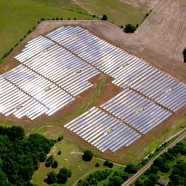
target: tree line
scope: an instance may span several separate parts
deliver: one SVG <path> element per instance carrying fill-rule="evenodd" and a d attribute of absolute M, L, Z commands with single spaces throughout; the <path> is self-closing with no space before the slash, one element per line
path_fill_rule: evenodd
<path fill-rule="evenodd" d="M 22 186 L 31 186 L 33 185 L 30 181 L 35 170 L 38 170 L 40 162 L 45 162 L 47 155 L 52 147 L 56 141 L 45 138 L 43 135 L 37 134 L 31 134 L 27 137 L 23 128 L 19 126 L 5 127 L 0 126 L 0 181 L 0 185 L 3 186 L 17 185 Z"/>

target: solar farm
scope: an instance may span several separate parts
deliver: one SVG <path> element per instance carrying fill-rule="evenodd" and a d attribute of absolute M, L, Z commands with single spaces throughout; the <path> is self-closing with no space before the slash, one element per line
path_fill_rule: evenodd
<path fill-rule="evenodd" d="M 28 42 L 25 47 L 19 55 L 14 58 L 21 63 L 15 68 L 0 75 L 0 112 L 6 116 L 13 115 L 19 119 L 25 116 L 32 120 L 37 118 L 44 114 L 50 116 L 74 101 L 76 97 L 94 85 L 89 80 L 99 74 L 104 74 L 113 78 L 112 83 L 123 90 L 114 97 L 97 107 L 93 107 L 81 115 L 69 122 L 63 126 L 80 137 L 102 152 L 109 150 L 115 152 L 122 147 L 127 147 L 144 135 L 160 124 L 181 108 L 186 105 L 186 85 L 166 74 L 137 57 L 128 53 L 98 37 L 87 30 L 79 26 L 74 27 L 70 26 L 64 26 L 46 35 L 39 36 Z"/>

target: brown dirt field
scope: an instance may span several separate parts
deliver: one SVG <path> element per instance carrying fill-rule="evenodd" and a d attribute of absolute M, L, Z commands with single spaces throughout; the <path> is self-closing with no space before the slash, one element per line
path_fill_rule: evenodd
<path fill-rule="evenodd" d="M 118 27 L 108 22 L 100 21 L 81 21 L 77 20 L 61 21 L 45 21 L 40 24 L 33 33 L 32 33 L 17 47 L 0 67 L 0 73 L 10 70 L 19 64 L 13 57 L 19 53 L 23 48 L 26 42 L 42 34 L 46 34 L 63 25 L 80 25 L 93 33 L 111 43 L 143 59 L 153 66 L 174 77 L 180 81 L 186 83 L 186 65 L 182 61 L 182 51 L 186 44 L 186 25 L 184 21 L 186 20 L 186 2 L 183 0 L 172 1 L 174 0 L 162 1 L 154 7 L 154 11 L 150 16 L 140 27 L 135 34 L 126 34 Z M 68 130 L 63 128 L 63 125 L 69 121 L 58 123 L 54 125 L 46 127 L 41 131 L 49 136 L 53 136 L 59 133 L 63 133 L 63 135 L 84 148 L 89 148 L 97 155 L 118 162 L 136 161 L 134 155 L 141 151 L 145 151 L 145 148 L 156 139 L 168 128 L 173 125 L 174 120 L 175 121 L 186 112 L 186 106 L 174 114 L 160 125 L 131 145 L 127 148 L 123 147 L 115 153 L 109 151 L 102 153 L 97 150 L 85 141 L 73 133 Z M 83 105 L 94 92 L 101 78 L 105 76 L 103 73 L 89 80 L 94 84 L 94 86 L 77 97 L 75 101 L 50 117 L 44 115 L 33 121 L 31 121 L 26 118 L 19 120 L 12 116 L 10 117 L 5 117 L 0 114 L 0 121 L 6 121 L 23 126 L 28 132 L 34 127 L 42 126 L 43 122 L 57 118 L 62 117 Z M 119 93 L 122 90 L 109 82 L 106 86 L 105 90 L 95 102 L 89 107 L 98 106 L 112 97 Z"/>

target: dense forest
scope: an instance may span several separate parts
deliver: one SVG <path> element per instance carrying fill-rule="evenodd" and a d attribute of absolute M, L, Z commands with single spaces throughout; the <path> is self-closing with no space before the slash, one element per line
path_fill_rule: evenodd
<path fill-rule="evenodd" d="M 18 126 L 4 127 L 0 126 L 0 147 L 1 145 L 0 152 L 0 185 L 3 186 L 16 185 L 23 186 L 27 186 L 27 185 L 31 186 L 33 185 L 30 181 L 35 170 L 38 170 L 40 162 L 44 162 L 51 148 L 55 142 L 54 140 L 50 140 L 39 134 L 33 134 L 26 136 L 23 128 Z"/>

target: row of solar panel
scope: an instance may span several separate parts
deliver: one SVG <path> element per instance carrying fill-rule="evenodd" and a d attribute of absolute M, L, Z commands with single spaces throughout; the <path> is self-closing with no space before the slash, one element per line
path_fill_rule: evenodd
<path fill-rule="evenodd" d="M 164 120 L 169 117 L 172 113 L 160 107 L 154 103 L 144 97 L 133 91 L 128 89 L 126 89 L 123 91 L 118 95 L 102 105 L 101 104 L 101 108 L 105 109 L 108 112 L 122 120 L 133 127 L 137 130 L 144 134 L 145 134 L 150 130 L 155 127 L 159 124 Z"/>
<path fill-rule="evenodd" d="M 92 84 L 88 82 L 89 79 L 95 76 L 100 73 L 96 69 L 89 65 L 85 62 L 79 59 L 66 50 L 59 46 L 55 45 L 53 46 L 48 48 L 46 52 L 42 52 L 23 62 L 23 64 L 24 64 L 46 78 L 57 84 L 72 95 L 75 96 L 81 93 L 92 86 Z"/>
<path fill-rule="evenodd" d="M 25 97 L 29 96 L 29 98 L 32 98 L 43 105 L 47 110 L 46 114 L 51 115 L 58 110 L 74 100 L 74 98 L 72 97 L 60 88 L 46 79 L 22 65 L 19 65 L 19 66 L 1 75 L 2 79 L 2 82 L 0 83 L 1 87 L 4 87 L 1 98 L 2 100 L 0 104 L 5 109 L 1 111 L 6 114 L 8 111 L 8 114 L 14 113 L 13 111 L 18 108 L 19 108 L 21 112 L 26 106 L 25 107 L 21 109 L 21 107 L 23 107 L 22 97 L 16 97 L 16 95 L 14 91 L 14 89 L 21 92 L 21 94 L 25 94 Z M 8 101 L 11 97 L 17 100 L 19 104 L 11 104 L 13 103 Z M 11 106 L 9 110 L 6 109 L 8 106 L 8 109 L 10 105 Z M 20 117 L 24 116 L 24 112 L 22 116 Z M 9 97 L 6 96 L 9 95 Z M 32 116 L 31 119 L 33 119 Z"/>
<path fill-rule="evenodd" d="M 111 116 L 105 112 L 95 107 L 91 108 L 91 109 L 67 124 L 64 126 L 67 128 L 78 135 L 85 140 L 90 143 L 96 148 L 103 152 L 107 150 L 110 150 L 114 152 L 123 146 L 127 146 L 129 145 L 140 137 L 141 135 L 136 132 L 129 127 L 124 123 Z"/>

